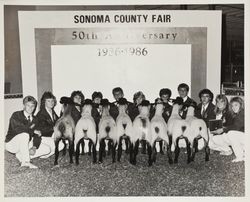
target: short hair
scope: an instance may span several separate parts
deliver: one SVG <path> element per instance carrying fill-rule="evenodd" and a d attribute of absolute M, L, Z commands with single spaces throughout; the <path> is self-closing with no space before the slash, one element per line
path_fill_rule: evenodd
<path fill-rule="evenodd" d="M 218 94 L 215 99 L 216 103 L 215 108 L 215 110 L 214 110 L 216 114 L 220 111 L 219 110 L 217 106 L 217 102 L 218 100 L 222 100 L 225 104 L 226 105 L 224 110 L 227 111 L 229 108 L 229 103 L 227 98 L 226 95 L 222 94 Z"/>
<path fill-rule="evenodd" d="M 177 90 L 179 91 L 180 88 L 185 88 L 188 92 L 189 90 L 189 86 L 185 83 L 181 83 L 180 85 L 179 83 Z"/>
<path fill-rule="evenodd" d="M 167 88 L 164 88 L 160 90 L 159 94 L 160 98 L 162 95 L 167 95 L 165 94 L 169 95 L 169 99 L 170 98 L 172 94 L 171 90 Z"/>
<path fill-rule="evenodd" d="M 204 94 L 208 94 L 211 99 L 211 103 L 213 101 L 213 97 L 214 97 L 213 93 L 208 89 L 202 89 L 199 93 L 199 97 L 201 100 L 201 96 Z"/>
<path fill-rule="evenodd" d="M 37 104 L 37 100 L 32 96 L 26 96 L 25 98 L 24 96 L 23 102 L 24 106 L 27 102 L 32 102 L 35 106 L 36 108 Z"/>
<path fill-rule="evenodd" d="M 117 87 L 112 90 L 112 91 L 113 96 L 115 92 L 119 92 L 123 93 L 123 91 L 121 87 Z"/>
<path fill-rule="evenodd" d="M 243 110 L 244 110 L 244 100 L 240 97 L 233 97 L 230 101 L 230 109 L 229 109 L 232 114 L 235 112 L 232 111 L 232 107 L 231 106 L 233 102 L 237 102 L 241 105 L 240 106 L 239 112 Z"/>
<path fill-rule="evenodd" d="M 76 95 L 80 96 L 81 98 L 81 105 L 83 105 L 85 97 L 84 96 L 82 92 L 78 90 L 79 91 L 74 91 L 72 92 L 70 98 L 71 96 L 72 101 Z"/>
<path fill-rule="evenodd" d="M 92 100 L 93 100 L 98 97 L 98 98 L 102 99 L 103 97 L 102 93 L 100 92 L 94 91 L 96 92 L 93 92 L 92 96 Z"/>
<path fill-rule="evenodd" d="M 53 92 L 47 91 L 43 93 L 40 104 L 40 109 L 45 108 L 45 103 L 46 99 L 53 99 L 55 104 L 53 105 L 56 106 L 57 102 L 56 97 L 51 93 Z"/>
<path fill-rule="evenodd" d="M 136 92 L 133 96 L 133 102 L 135 103 L 136 100 L 140 97 L 142 97 L 143 100 L 145 100 L 145 96 L 142 91 L 140 91 Z"/>

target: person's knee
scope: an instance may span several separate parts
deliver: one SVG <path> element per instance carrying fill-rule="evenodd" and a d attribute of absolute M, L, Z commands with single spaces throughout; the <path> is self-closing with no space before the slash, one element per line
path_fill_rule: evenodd
<path fill-rule="evenodd" d="M 19 142 L 29 142 L 30 136 L 29 134 L 24 132 L 25 133 L 21 133 L 16 136 L 19 138 Z"/>

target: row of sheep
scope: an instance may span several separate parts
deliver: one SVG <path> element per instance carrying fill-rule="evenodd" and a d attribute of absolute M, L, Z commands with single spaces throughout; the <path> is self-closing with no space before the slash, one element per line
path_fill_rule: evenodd
<path fill-rule="evenodd" d="M 106 98 L 101 101 L 102 108 L 101 119 L 99 123 L 99 135 L 97 135 L 95 121 L 91 115 L 92 105 L 92 101 L 87 99 L 83 107 L 81 119 L 74 126 L 74 122 L 71 116 L 72 101 L 66 97 L 61 98 L 61 102 L 64 106 L 64 111 L 62 116 L 57 122 L 54 128 L 55 140 L 55 160 L 54 164 L 58 165 L 58 157 L 59 153 L 58 146 L 60 140 L 64 141 L 67 139 L 69 143 L 69 149 L 70 163 L 73 163 L 73 156 L 75 152 L 75 160 L 77 165 L 79 164 L 80 146 L 84 144 L 84 140 L 89 140 L 92 145 L 93 164 L 97 162 L 97 149 L 96 151 L 97 140 L 99 143 L 99 163 L 103 162 L 103 158 L 106 153 L 105 148 L 105 140 L 108 140 L 112 155 L 112 162 L 116 162 L 116 151 L 117 153 L 117 160 L 120 161 L 122 153 L 122 143 L 123 139 L 128 140 L 129 154 L 129 159 L 131 164 L 135 165 L 140 143 L 141 142 L 146 140 L 148 157 L 148 165 L 151 166 L 156 160 L 156 142 L 163 140 L 166 153 L 167 151 L 168 160 L 170 164 L 178 162 L 178 158 L 180 151 L 179 141 L 182 139 L 186 141 L 187 155 L 187 162 L 189 163 L 194 160 L 195 154 L 198 150 L 198 143 L 199 139 L 203 139 L 203 145 L 199 149 L 205 148 L 205 160 L 209 161 L 208 132 L 206 124 L 202 119 L 197 119 L 194 115 L 194 106 L 192 103 L 188 108 L 186 119 L 182 119 L 179 115 L 179 111 L 182 106 L 183 102 L 182 98 L 178 97 L 174 101 L 172 113 L 167 124 L 162 116 L 164 106 L 162 102 L 155 103 L 155 115 L 150 121 L 149 117 L 150 105 L 149 101 L 144 100 L 139 107 L 140 112 L 133 122 L 131 120 L 127 113 L 127 101 L 125 98 L 121 98 L 118 102 L 119 115 L 115 121 L 109 113 L 110 105 L 109 101 Z M 174 161 L 172 155 L 173 151 L 174 153 Z"/>

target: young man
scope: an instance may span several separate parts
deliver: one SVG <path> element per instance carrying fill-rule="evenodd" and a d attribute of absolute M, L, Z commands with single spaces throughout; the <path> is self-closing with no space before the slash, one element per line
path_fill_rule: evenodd
<path fill-rule="evenodd" d="M 213 99 L 213 93 L 208 89 L 204 89 L 199 92 L 199 96 L 201 103 L 197 106 L 197 110 L 195 112 L 195 116 L 198 118 L 203 119 L 206 123 L 208 127 L 208 124 L 209 120 L 214 119 L 216 118 L 215 109 L 215 105 L 212 103 Z"/>
<path fill-rule="evenodd" d="M 11 117 L 9 123 L 9 128 L 5 140 L 5 149 L 10 152 L 15 154 L 17 159 L 21 162 L 21 166 L 32 168 L 36 168 L 38 167 L 30 163 L 30 159 L 49 154 L 50 150 L 49 146 L 42 143 L 39 145 L 40 141 L 37 145 L 37 140 L 39 141 L 41 135 L 41 131 L 36 129 L 37 123 L 37 118 L 33 114 L 35 110 L 37 103 L 34 97 L 30 96 L 26 96 L 23 100 L 23 110 L 14 112 Z M 38 149 L 35 148 L 38 147 Z"/>
<path fill-rule="evenodd" d="M 187 111 L 187 107 L 194 101 L 188 96 L 189 90 L 189 86 L 187 84 L 183 83 L 179 84 L 179 85 L 177 89 L 179 94 L 179 95 L 183 100 L 183 106 L 186 106 L 180 111 L 180 115 L 184 120 L 186 117 Z"/>
<path fill-rule="evenodd" d="M 115 100 L 115 101 L 111 103 L 110 108 L 110 114 L 114 119 L 116 122 L 116 119 L 119 113 L 118 108 L 118 103 L 117 103 L 119 99 L 124 97 L 124 94 L 122 88 L 118 87 L 117 87 L 113 89 L 112 92 L 113 96 Z"/>

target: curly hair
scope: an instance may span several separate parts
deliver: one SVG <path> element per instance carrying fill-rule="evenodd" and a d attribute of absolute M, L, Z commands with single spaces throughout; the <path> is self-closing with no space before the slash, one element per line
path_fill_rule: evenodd
<path fill-rule="evenodd" d="M 53 92 L 47 91 L 43 93 L 40 104 L 40 109 L 44 109 L 45 107 L 45 106 L 46 99 L 53 99 L 54 101 L 54 108 L 56 106 L 57 102 L 56 97 L 51 93 Z"/>
<path fill-rule="evenodd" d="M 214 97 L 213 93 L 208 89 L 204 89 L 199 92 L 199 97 L 201 100 L 201 96 L 204 94 L 208 94 L 211 100 L 211 103 L 213 101 L 213 97 Z"/>
<path fill-rule="evenodd" d="M 164 88 L 160 90 L 159 94 L 160 98 L 162 95 L 166 95 L 166 93 L 169 97 L 170 98 L 172 94 L 171 90 L 167 88 Z"/>
<path fill-rule="evenodd" d="M 102 93 L 100 92 L 94 91 L 96 92 L 93 92 L 92 96 L 92 100 L 93 100 L 98 97 L 98 98 L 102 99 L 103 97 Z"/>
<path fill-rule="evenodd" d="M 81 105 L 83 105 L 85 97 L 84 96 L 82 92 L 78 90 L 79 91 L 74 91 L 72 92 L 70 97 L 71 97 L 72 100 L 74 100 L 74 98 L 77 94 L 78 95 L 81 97 Z"/>

